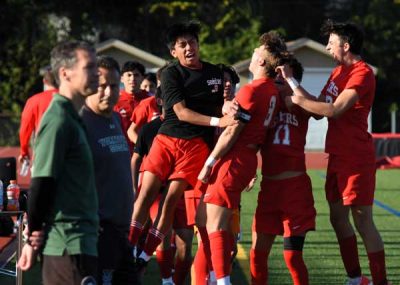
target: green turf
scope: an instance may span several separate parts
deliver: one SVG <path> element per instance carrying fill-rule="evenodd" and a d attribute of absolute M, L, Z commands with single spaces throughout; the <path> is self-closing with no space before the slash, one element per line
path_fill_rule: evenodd
<path fill-rule="evenodd" d="M 308 234 L 304 250 L 305 261 L 308 267 L 310 279 L 310 284 L 343 284 L 345 280 L 345 274 L 340 257 L 335 235 L 330 225 L 328 209 L 323 188 L 325 172 L 314 170 L 309 172 L 312 179 L 315 204 L 317 211 L 317 230 Z M 376 225 L 380 232 L 385 243 L 387 269 L 389 278 L 393 285 L 400 284 L 400 217 L 393 214 L 375 205 L 374 216 Z M 377 171 L 377 188 L 375 199 L 400 212 L 400 170 Z M 249 193 L 243 193 L 241 218 L 242 230 L 242 239 L 240 243 L 248 254 L 251 243 L 251 233 L 250 229 L 252 216 L 257 202 L 258 186 Z M 270 284 L 293 284 L 282 258 L 282 238 L 277 238 L 271 253 L 269 261 Z M 244 285 L 249 284 L 248 260 L 243 260 L 234 267 L 231 280 L 233 285 Z M 161 284 L 156 263 L 151 260 L 143 284 Z M 360 258 L 364 274 L 370 277 L 367 258 L 360 238 L 358 236 Z M 38 267 L 36 271 L 24 276 L 24 284 L 41 284 L 38 280 Z M 0 285 L 14 284 L 12 278 L 0 277 Z"/>

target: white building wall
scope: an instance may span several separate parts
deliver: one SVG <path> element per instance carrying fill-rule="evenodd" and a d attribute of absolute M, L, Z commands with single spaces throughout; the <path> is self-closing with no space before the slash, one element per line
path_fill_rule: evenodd
<path fill-rule="evenodd" d="M 319 96 L 322 89 L 327 81 L 332 70 L 331 68 L 305 68 L 303 78 L 301 85 L 311 94 L 315 96 Z M 316 120 L 312 117 L 309 121 L 309 126 L 307 135 L 306 140 L 306 150 L 324 150 L 325 144 L 325 138 L 328 126 L 328 123 L 326 117 L 320 120 Z"/>

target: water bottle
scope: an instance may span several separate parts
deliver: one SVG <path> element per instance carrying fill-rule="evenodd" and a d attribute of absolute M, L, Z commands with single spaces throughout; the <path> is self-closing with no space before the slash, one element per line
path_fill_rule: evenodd
<path fill-rule="evenodd" d="M 18 211 L 19 209 L 19 201 L 20 189 L 16 182 L 16 180 L 10 180 L 10 183 L 8 187 L 7 188 L 7 210 L 10 211 Z"/>
<path fill-rule="evenodd" d="M 30 163 L 28 158 L 24 158 L 23 161 L 22 166 L 21 164 L 20 175 L 23 176 L 27 176 L 29 171 L 29 165 Z"/>
<path fill-rule="evenodd" d="M 3 211 L 3 201 L 4 189 L 4 185 L 1 179 L 0 181 L 0 211 Z"/>

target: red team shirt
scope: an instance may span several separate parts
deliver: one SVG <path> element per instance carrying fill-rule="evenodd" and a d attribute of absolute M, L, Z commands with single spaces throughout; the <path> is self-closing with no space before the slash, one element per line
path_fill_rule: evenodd
<path fill-rule="evenodd" d="M 143 99 L 148 98 L 148 94 L 145 90 L 140 90 L 138 93 L 130 94 L 123 90 L 120 92 L 120 96 L 118 101 L 113 110 L 121 114 L 122 119 L 123 131 L 126 133 L 131 123 L 131 118 L 133 111 L 139 104 Z"/>
<path fill-rule="evenodd" d="M 257 158 L 256 154 L 258 150 L 248 145 L 260 145 L 263 141 L 265 137 L 266 129 L 271 122 L 275 114 L 278 97 L 278 91 L 275 86 L 273 80 L 268 78 L 255 80 L 249 84 L 242 87 L 235 98 L 238 102 L 241 108 L 247 111 L 250 118 L 241 132 L 234 145 L 224 157 L 217 161 L 212 171 L 204 200 L 205 202 L 233 209 L 238 208 L 240 201 L 240 194 L 249 183 L 256 173 L 257 163 Z"/>
<path fill-rule="evenodd" d="M 306 171 L 304 147 L 306 142 L 306 136 L 308 128 L 308 121 L 311 116 L 295 104 L 289 112 L 286 106 L 282 106 L 277 115 L 275 116 L 272 128 L 268 130 L 266 139 L 261 149 L 262 161 L 262 174 L 264 175 L 273 176 L 285 171 Z"/>
<path fill-rule="evenodd" d="M 57 93 L 57 89 L 51 89 L 34 95 L 28 99 L 26 103 L 23 111 L 21 117 L 20 134 L 19 132 L 20 140 L 20 151 L 22 156 L 29 155 L 29 143 L 32 133 L 38 131 L 41 118 L 44 113 L 47 109 L 50 104 L 53 97 L 53 94 Z"/>
<path fill-rule="evenodd" d="M 329 124 L 326 139 L 326 143 L 325 152 L 336 155 L 362 159 L 366 156 L 374 156 L 374 149 L 372 137 L 368 132 L 368 115 L 373 103 L 375 91 L 375 78 L 372 69 L 363 61 L 361 60 L 348 67 L 342 65 L 335 68 L 322 91 L 322 94 L 326 96 L 326 102 L 335 102 L 339 94 L 345 89 L 355 89 L 359 96 L 359 100 L 339 118 L 332 118 L 328 119 Z"/>
<path fill-rule="evenodd" d="M 160 116 L 159 110 L 154 96 L 151 96 L 151 97 L 143 99 L 137 106 L 134 110 L 130 119 L 131 122 L 135 123 L 139 130 L 144 124 L 153 120 Z"/>

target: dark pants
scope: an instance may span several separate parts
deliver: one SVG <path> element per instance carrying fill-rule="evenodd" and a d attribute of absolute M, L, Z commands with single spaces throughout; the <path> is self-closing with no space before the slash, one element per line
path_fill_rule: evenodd
<path fill-rule="evenodd" d="M 99 285 L 134 285 L 139 284 L 136 272 L 132 250 L 127 238 L 127 231 L 117 227 L 110 223 L 101 220 L 100 225 L 100 231 L 98 243 L 98 250 L 99 254 L 98 261 L 98 271 L 97 280 Z"/>
<path fill-rule="evenodd" d="M 57 256 L 43 255 L 43 259 L 42 276 L 44 285 L 96 285 L 95 277 L 97 272 L 97 257 L 83 254 L 79 255 L 69 255 L 65 253 L 63 256 Z"/>

